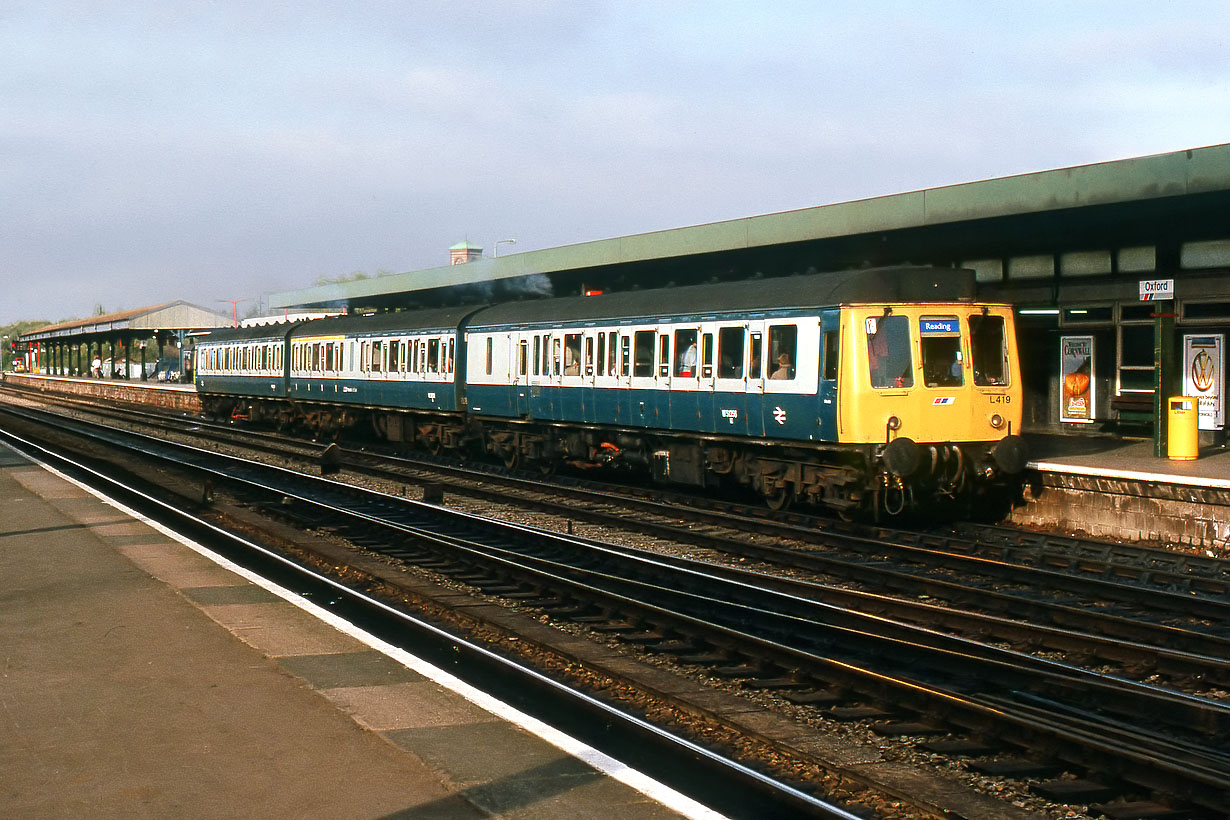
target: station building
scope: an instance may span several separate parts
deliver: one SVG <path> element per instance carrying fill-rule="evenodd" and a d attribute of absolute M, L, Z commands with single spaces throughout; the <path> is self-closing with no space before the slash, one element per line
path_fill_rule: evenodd
<path fill-rule="evenodd" d="M 974 269 L 980 297 L 1016 305 L 1027 398 L 1025 430 L 1100 433 L 1158 432 L 1169 396 L 1196 394 L 1200 407 L 1202 444 L 1224 440 L 1225 341 L 1230 318 L 1230 143 L 1164 154 L 1038 172 L 488 258 L 469 241 L 454 247 L 449 265 L 354 282 L 338 283 L 274 295 L 270 306 L 279 309 L 314 308 L 381 310 L 649 288 L 884 266 L 926 264 Z"/>

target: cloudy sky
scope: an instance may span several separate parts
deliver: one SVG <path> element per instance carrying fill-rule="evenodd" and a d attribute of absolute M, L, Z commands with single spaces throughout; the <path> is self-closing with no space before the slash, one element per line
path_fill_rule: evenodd
<path fill-rule="evenodd" d="M 262 295 L 312 286 L 322 277 L 407 271 L 447 264 L 447 247 L 463 239 L 511 253 L 994 177 L 1230 142 L 1230 3 L 1117 0 L 910 2 L 619 0 L 353 0 L 343 1 L 0 0 L 0 321 L 75 318 L 180 299 L 230 312 L 232 298 L 247 312 Z"/>

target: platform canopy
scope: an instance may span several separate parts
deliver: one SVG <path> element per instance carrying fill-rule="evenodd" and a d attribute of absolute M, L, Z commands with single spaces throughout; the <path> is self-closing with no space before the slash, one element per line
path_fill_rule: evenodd
<path fill-rule="evenodd" d="M 151 336 L 159 332 L 185 331 L 234 325 L 231 316 L 182 301 L 161 304 L 53 324 L 22 334 L 21 341 L 31 343 L 77 339 L 100 336 Z"/>
<path fill-rule="evenodd" d="M 578 295 L 590 290 L 627 290 L 893 265 L 940 265 L 975 269 L 981 287 L 1020 289 L 1010 297 L 1019 301 L 1053 300 L 1053 277 L 1083 285 L 1093 276 L 1121 277 L 1127 290 L 1136 287 L 1136 279 L 1161 269 L 1222 267 L 1230 256 L 1230 234 L 1224 218 L 1230 203 L 1230 143 L 1169 153 L 1037 172 L 601 240 L 275 294 L 269 301 L 274 308 L 392 309 L 419 305 L 481 303 L 537 295 Z"/>

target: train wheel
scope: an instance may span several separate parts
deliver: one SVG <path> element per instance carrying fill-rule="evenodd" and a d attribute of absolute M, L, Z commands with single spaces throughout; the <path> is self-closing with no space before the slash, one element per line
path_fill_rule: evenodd
<path fill-rule="evenodd" d="M 789 486 L 784 486 L 766 495 L 765 499 L 769 508 L 774 511 L 783 511 L 789 507 L 793 499 Z"/>
<path fill-rule="evenodd" d="M 515 448 L 511 448 L 503 452 L 501 458 L 505 467 L 510 470 L 516 470 L 520 465 L 520 452 Z"/>

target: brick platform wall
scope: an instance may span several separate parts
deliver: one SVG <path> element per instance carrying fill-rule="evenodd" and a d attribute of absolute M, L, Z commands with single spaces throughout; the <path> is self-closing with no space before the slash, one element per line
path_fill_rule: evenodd
<path fill-rule="evenodd" d="M 1179 485 L 1048 472 L 1034 473 L 1024 492 L 1024 506 L 1018 507 L 1009 518 L 1014 523 L 1037 527 L 1056 527 L 1085 533 L 1093 537 L 1134 542 L 1164 542 L 1225 551 L 1230 544 L 1230 491 Z"/>
<path fill-rule="evenodd" d="M 5 373 L 3 377 L 4 383 L 44 392 L 83 396 L 136 404 L 147 404 L 192 413 L 201 413 L 201 404 L 194 387 L 190 385 L 167 385 L 155 383 L 133 382 L 61 377 L 51 377 L 28 374 Z"/>

